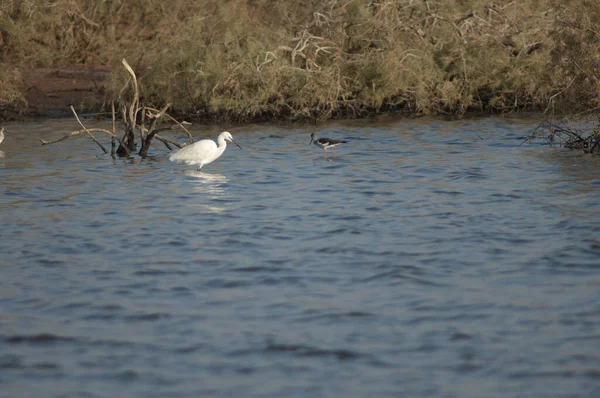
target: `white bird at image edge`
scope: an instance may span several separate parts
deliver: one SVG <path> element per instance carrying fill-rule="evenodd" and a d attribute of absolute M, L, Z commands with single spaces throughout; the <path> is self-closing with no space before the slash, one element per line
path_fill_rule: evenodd
<path fill-rule="evenodd" d="M 170 161 L 187 164 L 188 165 L 198 165 L 198 171 L 200 171 L 204 165 L 208 164 L 219 158 L 224 152 L 227 146 L 227 140 L 233 143 L 241 149 L 241 146 L 235 142 L 232 136 L 229 132 L 225 131 L 220 134 L 217 138 L 217 144 L 213 141 L 208 139 L 195 142 L 180 149 L 169 157 Z"/>

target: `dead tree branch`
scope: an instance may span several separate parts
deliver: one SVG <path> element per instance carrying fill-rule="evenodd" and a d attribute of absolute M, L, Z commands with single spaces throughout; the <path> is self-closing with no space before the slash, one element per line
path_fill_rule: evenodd
<path fill-rule="evenodd" d="M 180 122 L 168 114 L 163 115 L 178 125 L 181 129 L 185 131 L 188 136 L 188 139 L 190 143 L 194 142 L 192 134 L 185 128 L 184 124 L 191 124 L 187 122 Z M 154 108 L 147 107 L 146 109 L 151 110 L 155 112 L 159 112 L 160 111 Z"/>
<path fill-rule="evenodd" d="M 109 130 L 104 129 L 100 128 L 85 128 L 85 129 L 74 131 L 63 136 L 55 140 L 50 141 L 44 140 L 40 138 L 39 139 L 42 145 L 48 145 L 60 142 L 75 136 L 85 133 L 96 132 L 100 132 L 105 133 L 121 142 L 121 140 L 113 133 Z"/>
<path fill-rule="evenodd" d="M 157 135 L 161 132 L 180 128 L 186 132 L 190 143 L 194 142 L 192 134 L 185 127 L 183 122 L 179 122 L 166 112 L 172 106 L 169 102 L 159 110 L 144 106 L 140 101 L 140 93 L 136 74 L 124 58 L 122 62 L 129 75 L 128 81 L 119 94 L 120 100 L 120 112 L 125 132 L 122 139 L 117 135 L 116 122 L 116 113 L 114 101 L 111 103 L 112 117 L 112 131 L 101 128 L 87 128 L 82 122 L 73 106 L 69 107 L 82 129 L 70 133 L 51 141 L 40 139 L 42 145 L 54 144 L 84 133 L 90 136 L 105 154 L 109 152 L 92 133 L 97 132 L 105 133 L 111 137 L 111 156 L 119 155 L 129 157 L 131 153 L 136 147 L 136 130 L 138 131 L 142 146 L 137 154 L 143 158 L 148 156 L 149 149 L 154 138 L 158 139 L 170 150 L 175 146 L 181 148 L 183 145 Z M 158 127 L 158 123 L 165 117 L 174 123 L 166 127 Z M 119 149 L 115 149 L 117 140 L 119 144 Z"/>
<path fill-rule="evenodd" d="M 145 158 L 150 147 L 152 140 L 157 133 L 158 132 L 155 128 L 156 124 L 161 117 L 165 115 L 166 111 L 172 104 L 166 104 L 161 111 L 155 114 L 148 114 L 153 120 L 150 125 L 148 129 L 148 133 L 143 137 L 142 146 L 138 155 Z M 140 130 L 143 128 L 140 126 Z"/>
<path fill-rule="evenodd" d="M 74 115 L 77 121 L 80 125 L 88 134 L 98 146 L 102 149 L 105 154 L 108 153 L 108 152 L 104 146 L 99 142 L 83 124 L 79 118 L 73 106 L 71 104 L 70 108 Z"/>
<path fill-rule="evenodd" d="M 112 119 L 112 128 L 113 136 L 111 139 L 111 157 L 115 158 L 116 150 L 116 143 L 115 145 L 116 139 L 116 123 L 115 108 L 114 101 L 111 101 Z"/>
<path fill-rule="evenodd" d="M 557 142 L 561 148 L 576 150 L 580 150 L 586 153 L 600 153 L 600 131 L 597 125 L 586 128 L 582 123 L 578 123 L 579 127 L 575 127 L 565 120 L 561 120 L 557 122 L 546 119 L 540 123 L 522 143 L 531 142 L 537 139 L 544 139 L 551 147 Z"/>
<path fill-rule="evenodd" d="M 179 143 L 165 138 L 161 136 L 157 133 L 154 138 L 160 141 L 170 150 L 172 150 L 171 144 L 179 148 L 186 146 Z"/>
<path fill-rule="evenodd" d="M 124 58 L 122 59 L 122 63 L 130 76 L 130 80 L 121 92 L 122 94 L 131 81 L 133 92 L 128 108 L 125 104 L 126 103 L 121 97 L 122 104 L 122 113 L 123 121 L 126 127 L 125 134 L 123 140 L 126 144 L 127 148 L 131 151 L 135 149 L 135 130 L 138 112 L 139 112 L 139 89 L 136 74 Z M 125 152 L 120 146 L 117 152 L 120 156 Z"/>

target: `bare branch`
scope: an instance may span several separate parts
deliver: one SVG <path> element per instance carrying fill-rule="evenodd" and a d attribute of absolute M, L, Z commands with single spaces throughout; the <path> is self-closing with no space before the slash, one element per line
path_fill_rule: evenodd
<path fill-rule="evenodd" d="M 49 141 L 44 140 L 40 138 L 39 139 L 42 144 L 43 145 L 47 145 L 52 144 L 63 141 L 74 136 L 76 136 L 84 133 L 95 132 L 102 132 L 107 134 L 118 139 L 111 131 L 105 129 L 99 128 L 88 128 L 90 129 L 83 128 L 85 129 L 81 130 L 74 131 L 59 138 L 55 140 Z"/>
<path fill-rule="evenodd" d="M 81 122 L 73 106 L 71 104 L 70 108 L 79 124 L 88 134 L 98 146 L 102 149 L 104 153 L 108 153 L 108 152 L 105 147 L 101 144 Z"/>
<path fill-rule="evenodd" d="M 187 122 L 180 122 L 168 114 L 164 114 L 164 116 L 176 123 L 177 125 L 187 133 L 190 143 L 194 142 L 192 134 L 187 130 L 183 124 Z M 147 107 L 146 109 L 148 109 L 156 112 L 160 112 L 160 111 L 154 108 Z"/>
<path fill-rule="evenodd" d="M 114 159 L 116 152 L 116 143 L 115 145 L 116 140 L 115 137 L 117 137 L 116 130 L 116 121 L 115 108 L 114 101 L 111 101 L 112 117 L 112 128 L 113 136 L 111 139 L 111 155 Z"/>
<path fill-rule="evenodd" d="M 131 76 L 132 80 L 132 83 L 134 91 L 134 97 L 130 105 L 129 110 L 129 121 L 133 127 L 135 125 L 137 117 L 139 98 L 139 90 L 136 76 L 133 70 L 123 57 L 122 63 Z"/>
<path fill-rule="evenodd" d="M 157 133 L 154 138 L 162 142 L 170 150 L 172 150 L 172 147 L 169 145 L 171 144 L 179 148 L 186 146 L 179 143 L 165 138 L 161 136 Z"/>
<path fill-rule="evenodd" d="M 154 114 L 148 113 L 148 116 L 153 119 L 148 129 L 148 135 L 152 135 L 153 136 L 156 134 L 155 129 L 155 127 L 160 118 L 166 114 L 166 110 L 171 107 L 171 103 L 167 103 L 159 112 Z M 149 107 L 144 109 L 149 109 L 150 111 Z"/>
<path fill-rule="evenodd" d="M 148 116 L 154 119 L 153 120 L 148 128 L 148 132 L 142 140 L 142 145 L 140 150 L 138 154 L 143 158 L 146 157 L 151 144 L 152 140 L 157 133 L 158 132 L 155 128 L 156 124 L 161 117 L 165 115 L 166 111 L 172 104 L 166 104 L 158 113 L 154 114 L 149 113 Z M 144 127 L 140 126 L 140 130 Z"/>

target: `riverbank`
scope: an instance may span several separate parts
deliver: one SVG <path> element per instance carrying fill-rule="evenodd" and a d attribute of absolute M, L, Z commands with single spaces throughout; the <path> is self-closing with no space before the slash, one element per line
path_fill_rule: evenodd
<path fill-rule="evenodd" d="M 560 112 L 594 109 L 600 102 L 600 73 L 597 66 L 600 43 L 593 21 L 600 19 L 600 6 L 580 0 L 565 5 L 556 0 L 528 0 L 501 5 L 481 0 L 439 2 L 390 0 L 316 1 L 301 7 L 291 1 L 237 0 L 197 2 L 174 1 L 167 7 L 152 0 L 141 5 L 118 1 L 89 4 L 79 0 L 59 0 L 49 5 L 41 0 L 26 3 L 12 2 L 0 6 L 0 55 L 0 117 L 7 118 L 67 114 L 71 104 L 83 112 L 97 112 L 112 101 L 121 102 L 130 95 L 125 88 L 129 76 L 120 63 L 125 57 L 139 78 L 140 95 L 145 105 L 160 108 L 170 102 L 174 113 L 196 120 L 224 120 L 236 122 L 277 119 L 321 121 L 332 118 L 355 118 L 398 112 L 410 115 L 461 115 L 467 113 L 507 113 L 550 109 Z"/>
<path fill-rule="evenodd" d="M 96 113 L 104 111 L 106 94 L 105 81 L 110 74 L 110 70 L 96 69 L 40 68 L 24 71 L 22 80 L 17 84 L 17 88 L 22 95 L 26 106 L 22 107 L 14 106 L 0 109 L 0 113 L 5 120 L 22 120 L 36 118 L 52 118 L 72 116 L 70 105 L 74 106 L 81 113 Z"/>

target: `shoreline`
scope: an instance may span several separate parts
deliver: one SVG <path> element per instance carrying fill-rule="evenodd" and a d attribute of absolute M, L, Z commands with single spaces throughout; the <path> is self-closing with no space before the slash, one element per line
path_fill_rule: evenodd
<path fill-rule="evenodd" d="M 107 100 L 105 82 L 111 71 L 107 69 L 73 68 L 39 68 L 22 72 L 23 79 L 17 86 L 21 91 L 27 103 L 25 109 L 18 111 L 0 108 L 0 122 L 25 122 L 31 120 L 73 118 L 70 106 L 74 106 L 80 117 L 94 117 L 110 119 L 110 113 L 105 107 Z M 371 112 L 352 117 L 347 117 L 335 115 L 325 120 L 318 120 L 306 117 L 298 118 L 270 115 L 261 115 L 250 120 L 237 121 L 225 113 L 203 116 L 174 111 L 170 114 L 176 118 L 189 119 L 193 122 L 201 124 L 224 123 L 237 125 L 255 123 L 301 123 L 314 124 L 328 121 L 343 120 L 363 120 L 377 118 L 415 118 L 427 116 L 451 120 L 496 116 L 541 114 L 542 110 L 535 108 L 506 112 L 470 111 L 460 114 L 426 114 L 399 109 L 380 112 Z"/>
<path fill-rule="evenodd" d="M 33 120 L 41 118 L 59 118 L 73 116 L 69 108 L 72 104 L 78 112 L 86 113 L 91 112 L 102 112 L 105 100 L 105 79 L 110 75 L 110 70 L 106 69 L 72 68 L 38 68 L 40 69 L 21 70 L 22 76 L 21 82 L 17 86 L 27 103 L 26 108 L 20 111 L 7 109 L 0 109 L 0 121 L 20 121 Z"/>
<path fill-rule="evenodd" d="M 0 9 L 0 14 L 8 18 L 10 28 L 0 29 L 0 120 L 22 120 L 44 117 L 69 117 L 71 104 L 80 114 L 101 112 L 111 108 L 111 101 L 128 103 L 131 97 L 138 96 L 142 104 L 159 110 L 171 103 L 170 115 L 201 123 L 307 122 L 317 123 L 329 120 L 356 119 L 390 115 L 413 117 L 428 115 L 448 118 L 550 111 L 553 115 L 597 112 L 599 101 L 597 56 L 600 41 L 593 34 L 600 10 L 594 3 L 568 5 L 552 0 L 487 4 L 475 0 L 445 3 L 375 1 L 323 1 L 301 7 L 291 1 L 271 2 L 242 1 L 175 3 L 171 7 L 159 8 L 150 3 L 88 3 L 77 0 L 59 7 L 41 7 L 35 3 L 10 3 Z M 128 88 L 132 74 L 140 83 Z"/>

